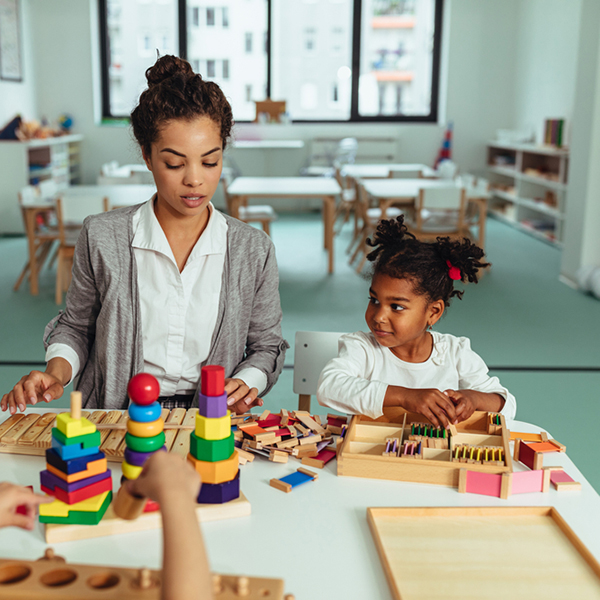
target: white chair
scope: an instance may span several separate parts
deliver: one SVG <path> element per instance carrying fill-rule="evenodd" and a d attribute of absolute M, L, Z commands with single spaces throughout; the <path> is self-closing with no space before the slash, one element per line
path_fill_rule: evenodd
<path fill-rule="evenodd" d="M 319 376 L 329 360 L 338 356 L 338 339 L 345 333 L 327 332 L 317 332 L 297 331 L 295 338 L 294 364 L 293 392 L 299 395 L 299 409 L 310 412 L 311 396 L 316 394 Z"/>
<path fill-rule="evenodd" d="M 477 227 L 477 236 L 470 235 L 479 247 L 485 250 L 485 235 L 487 211 L 487 203 L 490 196 L 490 184 L 487 179 L 468 174 L 457 177 L 457 181 L 461 183 L 465 188 L 467 203 L 465 218 L 466 226 L 472 233 L 473 228 Z"/>
<path fill-rule="evenodd" d="M 420 189 L 415 208 L 415 217 L 406 223 L 410 231 L 418 238 L 424 240 L 434 240 L 439 236 L 447 236 L 452 238 L 471 237 L 469 229 L 466 223 L 466 190 L 453 183 L 443 187 L 425 188 Z"/>
<path fill-rule="evenodd" d="M 305 176 L 320 177 L 324 176 L 329 177 L 334 177 L 336 168 L 345 164 L 354 164 L 358 147 L 358 142 L 356 138 L 348 137 L 340 140 L 335 148 L 335 152 L 329 152 L 324 156 L 313 155 L 308 159 L 309 164 L 300 170 L 300 175 Z M 326 165 L 312 164 L 312 160 L 325 158 Z"/>
<path fill-rule="evenodd" d="M 413 179 L 422 178 L 423 174 L 422 170 L 418 169 L 412 170 L 397 170 L 391 169 L 389 176 L 390 178 L 401 179 Z"/>
<path fill-rule="evenodd" d="M 238 207 L 238 219 L 246 223 L 255 222 L 259 222 L 267 235 L 270 235 L 270 224 L 277 219 L 277 214 L 271 205 L 247 205 L 245 204 Z M 233 175 L 232 170 L 223 168 L 221 179 L 222 188 L 228 213 L 232 214 L 231 198 L 228 192 L 228 187 L 233 179 Z"/>

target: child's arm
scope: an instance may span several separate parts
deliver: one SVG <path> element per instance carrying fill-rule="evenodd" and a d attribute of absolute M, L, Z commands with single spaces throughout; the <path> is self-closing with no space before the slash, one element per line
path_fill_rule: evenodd
<path fill-rule="evenodd" d="M 209 599 L 213 598 L 211 577 L 206 553 L 195 511 L 196 500 L 200 487 L 200 478 L 191 465 L 178 456 L 163 452 L 157 452 L 147 461 L 139 478 L 128 483 L 129 491 L 133 494 L 150 498 L 160 504 L 163 526 L 163 576 L 162 599 L 173 600 Z"/>
<path fill-rule="evenodd" d="M 500 412 L 505 404 L 505 400 L 499 393 L 487 393 L 469 389 L 467 390 L 446 390 L 445 392 L 455 405 L 456 414 L 457 418 L 456 422 L 467 420 L 477 409 L 479 411 Z"/>
<path fill-rule="evenodd" d="M 36 513 L 36 509 L 39 504 L 51 502 L 55 499 L 44 495 L 36 494 L 28 488 L 19 486 L 6 482 L 0 483 L 0 527 L 15 526 L 30 530 L 34 529 Z M 25 514 L 17 512 L 18 506 L 25 506 Z"/>
<path fill-rule="evenodd" d="M 383 407 L 399 406 L 410 412 L 422 414 L 435 426 L 446 428 L 450 425 L 457 422 L 457 416 L 456 409 L 451 399 L 446 393 L 434 388 L 428 389 L 419 389 L 407 388 L 400 386 L 388 385 L 385 396 Z"/>

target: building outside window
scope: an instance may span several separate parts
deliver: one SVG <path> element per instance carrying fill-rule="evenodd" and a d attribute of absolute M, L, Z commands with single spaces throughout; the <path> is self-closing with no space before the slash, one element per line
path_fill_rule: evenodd
<path fill-rule="evenodd" d="M 207 8 L 206 11 L 206 25 L 209 27 L 215 26 L 215 9 L 213 8 Z"/>
<path fill-rule="evenodd" d="M 214 60 L 207 60 L 206 63 L 207 66 L 206 71 L 206 76 L 209 78 L 214 78 L 216 75 L 216 69 L 215 65 L 216 61 Z"/>
<path fill-rule="evenodd" d="M 229 61 L 230 60 L 226 59 L 222 61 L 222 77 L 225 81 L 229 79 Z"/>
<path fill-rule="evenodd" d="M 228 28 L 229 26 L 229 11 L 228 7 L 222 7 L 221 11 L 222 19 L 222 27 L 224 28 Z"/>
<path fill-rule="evenodd" d="M 247 53 L 251 53 L 252 51 L 252 32 L 246 32 L 245 35 L 245 52 Z"/>
<path fill-rule="evenodd" d="M 192 7 L 191 12 L 191 22 L 192 26 L 197 27 L 199 27 L 200 21 L 200 11 L 199 7 Z"/>

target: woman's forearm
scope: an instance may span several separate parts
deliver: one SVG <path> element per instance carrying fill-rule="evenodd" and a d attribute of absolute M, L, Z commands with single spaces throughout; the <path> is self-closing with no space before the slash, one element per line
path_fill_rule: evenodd
<path fill-rule="evenodd" d="M 45 372 L 57 378 L 62 384 L 64 386 L 72 379 L 72 368 L 70 363 L 65 359 L 61 357 L 56 357 L 49 360 Z"/>

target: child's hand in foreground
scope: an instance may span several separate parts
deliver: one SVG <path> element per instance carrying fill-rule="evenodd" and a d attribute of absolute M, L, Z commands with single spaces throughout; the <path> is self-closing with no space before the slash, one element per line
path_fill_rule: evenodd
<path fill-rule="evenodd" d="M 410 412 L 420 413 L 424 416 L 435 426 L 440 426 L 446 429 L 451 423 L 455 423 L 457 416 L 455 407 L 448 395 L 436 389 L 422 389 L 402 388 L 402 400 L 401 405 Z"/>
<path fill-rule="evenodd" d="M 471 390 L 447 390 L 444 392 L 451 400 L 455 406 L 457 422 L 463 421 L 469 418 L 477 409 L 477 398 L 478 392 Z"/>
<path fill-rule="evenodd" d="M 30 530 L 34 528 L 37 507 L 39 504 L 52 502 L 54 498 L 44 495 L 36 494 L 28 488 L 16 485 L 3 481 L 0 485 L 0 527 L 15 526 Z M 27 514 L 17 513 L 17 508 L 23 504 Z"/>
<path fill-rule="evenodd" d="M 140 475 L 137 479 L 128 482 L 129 492 L 135 495 L 149 498 L 160 503 L 164 502 L 165 498 L 174 493 L 186 495 L 195 502 L 199 493 L 201 481 L 199 475 L 187 460 L 183 460 L 180 456 L 162 451 L 158 451 L 147 460 Z"/>

